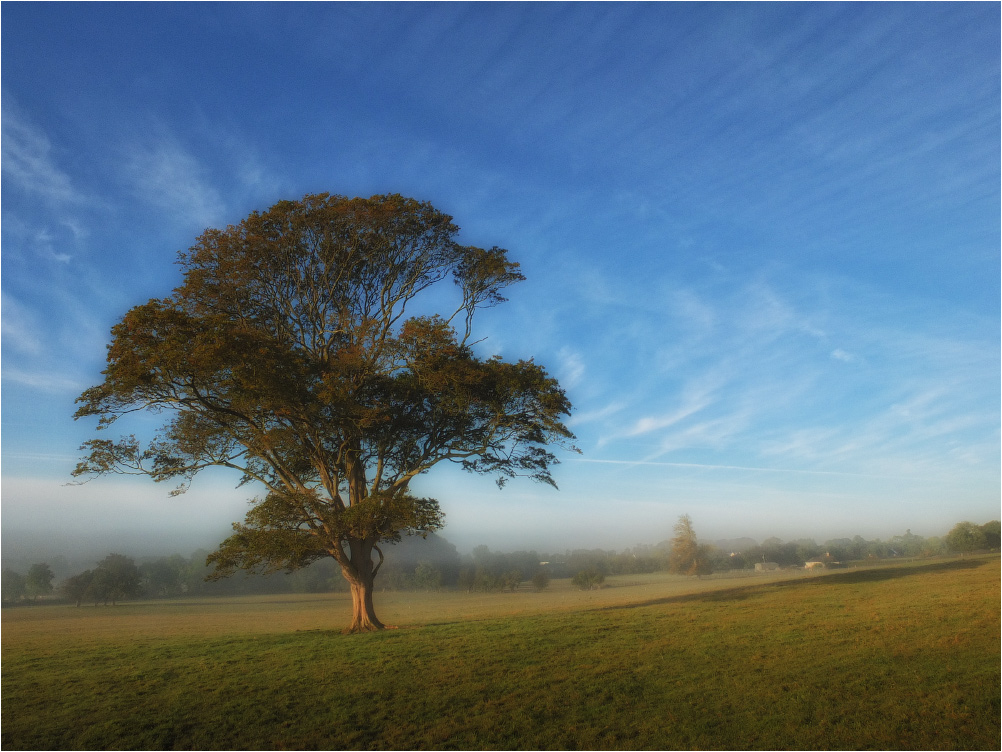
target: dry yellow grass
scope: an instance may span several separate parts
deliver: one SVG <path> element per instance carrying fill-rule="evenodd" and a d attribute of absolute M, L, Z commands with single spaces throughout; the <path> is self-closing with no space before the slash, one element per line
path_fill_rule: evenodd
<path fill-rule="evenodd" d="M 202 599 L 127 604 L 109 608 L 54 606 L 3 611 L 3 747 L 14 749 L 707 749 L 989 749 L 999 741 L 999 563 L 998 556 L 909 564 L 820 575 L 792 572 L 697 581 L 660 575 L 612 578 L 606 590 L 580 592 L 559 581 L 545 593 L 380 593 L 381 614 L 404 629 L 345 637 L 336 630 L 347 622 L 348 600 L 340 595 Z"/>
<path fill-rule="evenodd" d="M 127 640 L 141 641 L 190 636 L 198 638 L 342 628 L 350 618 L 351 602 L 348 593 L 292 594 L 124 602 L 112 607 L 86 605 L 78 607 L 67 605 L 3 610 L 4 640 L 27 648 L 33 645 L 49 645 L 72 636 L 75 646 Z M 754 574 L 738 573 L 698 579 L 662 573 L 609 577 L 604 588 L 588 591 L 577 590 L 568 580 L 554 580 L 543 593 L 522 589 L 513 593 L 419 592 L 381 592 L 376 595 L 376 611 L 385 623 L 401 627 L 511 617 L 557 611 L 578 611 L 732 588 L 736 586 L 824 576 L 798 570 Z"/>

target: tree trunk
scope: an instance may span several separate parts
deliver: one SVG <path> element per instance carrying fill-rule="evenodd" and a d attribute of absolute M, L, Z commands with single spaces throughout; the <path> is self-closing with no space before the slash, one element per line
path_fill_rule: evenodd
<path fill-rule="evenodd" d="M 381 630 L 387 628 L 379 621 L 374 612 L 372 596 L 373 588 L 373 577 L 366 582 L 359 579 L 354 582 L 349 580 L 353 604 L 353 612 L 351 624 L 345 631 L 346 634 Z"/>
<path fill-rule="evenodd" d="M 342 563 L 342 572 L 350 587 L 353 604 L 353 614 L 350 626 L 344 630 L 346 634 L 381 630 L 387 628 L 375 615 L 373 604 L 373 592 L 375 575 L 378 567 L 374 567 L 371 558 L 374 543 L 367 540 L 354 540 L 348 542 L 351 553 L 350 567 L 345 567 Z"/>

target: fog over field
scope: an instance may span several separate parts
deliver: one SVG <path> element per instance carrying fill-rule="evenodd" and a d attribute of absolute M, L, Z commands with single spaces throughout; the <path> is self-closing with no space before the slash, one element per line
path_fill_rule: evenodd
<path fill-rule="evenodd" d="M 991 3 L 411 3 L 203 4 L 5 3 L 3 10 L 2 540 L 4 561 L 124 552 L 137 557 L 215 548 L 263 491 L 234 472 L 208 471 L 174 499 L 169 485 L 119 475 L 68 486 L 84 440 L 132 434 L 149 441 L 167 415 L 129 415 L 102 433 L 94 417 L 72 420 L 81 392 L 102 381 L 111 329 L 131 308 L 168 295 L 183 281 L 177 258 L 207 228 L 225 228 L 284 200 L 325 192 L 351 197 L 401 193 L 453 216 L 462 245 L 505 248 L 526 279 L 504 289 L 505 303 L 479 311 L 470 342 L 476 359 L 531 360 L 558 380 L 573 408 L 565 421 L 581 454 L 555 447 L 554 488 L 515 477 L 500 491 L 489 478 L 441 464 L 412 482 L 413 493 L 439 500 L 446 519 L 442 535 L 464 552 L 483 543 L 497 550 L 621 549 L 668 539 L 678 515 L 689 514 L 701 539 L 889 538 L 906 532 L 940 537 L 961 519 L 981 523 L 999 517 L 1000 477 L 1000 5 Z"/>
<path fill-rule="evenodd" d="M 72 500 L 62 503 L 39 500 L 38 505 L 49 518 L 61 521 L 51 529 L 32 526 L 30 520 L 7 514 L 0 532 L 3 566 L 24 571 L 33 562 L 59 560 L 58 570 L 74 571 L 88 567 L 111 551 L 140 559 L 180 554 L 186 557 L 196 550 L 213 550 L 231 531 L 231 523 L 238 520 L 248 505 L 244 489 L 231 489 L 222 481 L 208 506 L 203 496 L 192 493 L 150 504 L 124 493 L 112 518 L 95 521 L 88 505 L 75 503 L 72 494 L 89 491 L 88 487 L 59 487 Z M 647 524 L 638 524 L 634 518 L 615 519 L 612 507 L 606 520 L 599 516 L 584 521 L 571 510 L 567 519 L 556 526 L 552 510 L 525 508 L 521 525 L 489 524 L 499 516 L 496 510 L 472 508 L 456 503 L 454 513 L 467 523 L 455 532 L 448 524 L 438 535 L 456 547 L 460 554 L 469 554 L 476 546 L 485 545 L 498 552 L 535 550 L 540 553 L 557 553 L 577 549 L 599 549 L 617 551 L 655 545 L 670 539 L 677 517 L 687 511 L 680 508 L 673 518 L 671 505 L 650 504 Z M 941 537 L 963 518 L 945 509 L 941 524 L 911 525 L 907 518 L 891 519 L 880 525 L 870 521 L 856 527 L 806 526 L 804 530 L 766 520 L 723 520 L 698 510 L 691 516 L 700 541 L 721 545 L 743 538 L 759 543 L 774 536 L 786 541 L 812 539 L 818 543 L 837 538 L 889 539 L 909 531 L 922 537 Z M 385 546 L 386 555 L 393 560 L 393 546 Z M 421 549 L 417 538 L 411 542 Z M 988 519 L 973 519 L 980 524 Z"/>

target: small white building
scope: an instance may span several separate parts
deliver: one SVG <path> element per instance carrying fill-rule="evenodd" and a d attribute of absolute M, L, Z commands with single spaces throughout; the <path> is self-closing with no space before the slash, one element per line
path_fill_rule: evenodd
<path fill-rule="evenodd" d="M 824 569 L 826 565 L 823 561 L 817 560 L 807 561 L 805 564 L 805 569 Z"/>

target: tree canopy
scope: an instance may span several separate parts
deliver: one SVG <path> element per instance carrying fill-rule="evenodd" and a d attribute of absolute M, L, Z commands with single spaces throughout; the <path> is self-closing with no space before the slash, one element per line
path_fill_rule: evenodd
<path fill-rule="evenodd" d="M 568 446 L 573 436 L 561 421 L 572 409 L 560 384 L 535 362 L 477 358 L 471 347 L 475 312 L 504 301 L 501 291 L 524 278 L 505 250 L 461 245 L 452 218 L 427 204 L 393 194 L 365 199 L 322 194 L 281 202 L 223 230 L 207 229 L 180 258 L 185 280 L 170 296 L 134 307 L 113 328 L 103 382 L 81 394 L 76 417 L 97 416 L 102 430 L 127 414 L 144 410 L 169 416 L 156 438 L 144 443 L 132 436 L 87 441 L 75 476 L 133 472 L 176 483 L 182 493 L 196 474 L 211 465 L 232 468 L 263 491 L 243 522 L 209 559 L 221 577 L 239 568 L 296 569 L 327 555 L 336 559 L 351 586 L 355 605 L 351 631 L 382 628 L 371 606 L 372 580 L 383 558 L 378 543 L 441 528 L 444 519 L 437 500 L 414 497 L 409 487 L 415 477 L 448 460 L 471 472 L 493 474 L 499 484 L 520 475 L 553 485 L 551 444 Z M 446 315 L 424 313 L 447 304 Z"/>

